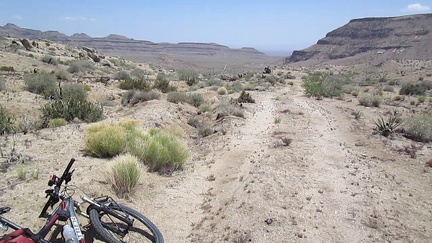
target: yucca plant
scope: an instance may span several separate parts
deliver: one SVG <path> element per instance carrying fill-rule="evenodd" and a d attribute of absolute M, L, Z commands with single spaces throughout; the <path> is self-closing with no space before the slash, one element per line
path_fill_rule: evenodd
<path fill-rule="evenodd" d="M 376 124 L 376 130 L 378 130 L 381 134 L 382 135 L 386 137 L 393 133 L 396 128 L 400 126 L 403 122 L 403 120 L 400 115 L 395 114 L 391 114 L 386 121 L 381 115 L 377 120 L 374 120 L 375 126 Z"/>

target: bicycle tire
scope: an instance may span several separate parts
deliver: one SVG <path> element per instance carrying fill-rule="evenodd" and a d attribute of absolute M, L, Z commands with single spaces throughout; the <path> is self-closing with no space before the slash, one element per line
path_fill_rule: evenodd
<path fill-rule="evenodd" d="M 129 231 L 126 236 L 122 237 L 111 231 L 103 226 L 103 220 L 104 216 L 112 222 L 104 223 L 105 224 L 112 224 L 116 227 L 127 227 L 126 223 L 120 222 L 114 222 L 115 218 L 101 211 L 98 211 L 97 208 L 92 208 L 89 213 L 90 221 L 93 226 L 95 230 L 106 242 L 111 243 L 119 243 L 126 242 L 131 243 L 138 242 L 142 242 L 165 243 L 162 235 L 158 228 L 148 219 L 143 215 L 136 211 L 124 205 L 118 204 L 114 205 L 111 205 L 109 209 L 117 212 L 123 215 L 127 215 L 135 219 L 133 227 L 128 230 Z M 147 229 L 143 229 L 141 225 L 141 227 L 135 227 L 137 221 L 141 222 L 145 227 Z M 131 236 L 134 240 L 129 240 Z M 122 241 L 126 238 L 127 241 Z M 145 230 L 150 230 L 150 234 L 148 231 Z M 132 236 L 130 235 L 132 232 Z"/>

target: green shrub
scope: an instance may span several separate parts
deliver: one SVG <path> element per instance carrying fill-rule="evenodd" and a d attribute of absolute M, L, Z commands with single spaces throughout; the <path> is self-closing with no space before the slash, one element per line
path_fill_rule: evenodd
<path fill-rule="evenodd" d="M 218 94 L 221 95 L 225 95 L 227 93 L 227 89 L 224 87 L 219 87 L 217 91 Z"/>
<path fill-rule="evenodd" d="M 417 141 L 424 142 L 431 142 L 432 140 L 432 115 L 430 114 L 420 114 L 422 115 L 417 115 L 406 119 L 405 124 L 404 122 L 405 135 L 410 138 Z"/>
<path fill-rule="evenodd" d="M 61 69 L 59 69 L 55 71 L 55 75 L 58 80 L 70 80 L 71 76 L 70 76 L 69 72 L 65 71 L 67 70 Z"/>
<path fill-rule="evenodd" d="M 63 126 L 67 125 L 67 121 L 63 118 L 53 118 L 55 119 L 51 119 L 48 124 L 48 127 L 53 127 L 51 128 Z"/>
<path fill-rule="evenodd" d="M 46 55 L 44 56 L 43 56 L 41 60 L 42 62 L 56 66 L 58 65 L 59 61 L 59 60 L 50 55 Z"/>
<path fill-rule="evenodd" d="M 124 93 L 123 93 L 121 102 L 123 106 L 130 105 L 134 105 L 140 102 L 143 102 L 151 100 L 156 100 L 160 98 L 160 94 L 156 92 L 152 91 L 142 91 L 130 90 Z"/>
<path fill-rule="evenodd" d="M 183 102 L 187 103 L 188 97 L 189 96 L 185 93 L 183 92 L 172 92 L 167 94 L 167 101 L 177 104 L 178 103 Z"/>
<path fill-rule="evenodd" d="M 247 91 L 242 91 L 242 92 L 238 98 L 237 99 L 238 102 L 241 103 L 255 103 L 255 101 L 250 94 L 251 93 L 245 92 Z"/>
<path fill-rule="evenodd" d="M 181 69 L 177 71 L 179 79 L 179 80 L 186 81 L 186 82 L 190 87 L 198 82 L 198 74 L 196 71 L 192 70 L 185 69 Z"/>
<path fill-rule="evenodd" d="M 233 116 L 244 118 L 244 112 L 238 104 L 229 100 L 222 100 L 219 105 L 218 108 L 218 117 L 221 118 L 223 117 L 232 115 Z"/>
<path fill-rule="evenodd" d="M 205 85 L 208 86 L 220 86 L 222 82 L 220 79 L 212 78 L 214 79 L 210 79 L 206 81 L 205 80 Z"/>
<path fill-rule="evenodd" d="M 393 92 L 394 94 L 395 90 L 394 87 L 389 85 L 387 85 L 383 87 L 383 91 L 389 92 Z"/>
<path fill-rule="evenodd" d="M 422 86 L 424 85 L 419 84 L 405 83 L 404 85 L 403 83 L 401 90 L 400 88 L 399 94 L 404 95 L 424 95 L 426 91 L 426 87 Z"/>
<path fill-rule="evenodd" d="M 85 101 L 87 98 L 87 92 L 84 85 L 83 84 L 75 83 L 68 83 L 62 86 L 62 98 L 65 99 L 74 99 L 80 101 Z"/>
<path fill-rule="evenodd" d="M 134 89 L 139 90 L 150 91 L 151 89 L 151 87 L 149 83 L 144 79 L 128 79 L 123 81 L 122 81 L 119 86 L 120 89 L 126 90 L 130 90 Z"/>
<path fill-rule="evenodd" d="M 153 88 L 158 89 L 163 93 L 166 93 L 175 91 L 178 89 L 174 86 L 170 85 L 170 81 L 167 79 L 163 73 L 159 73 L 153 86 Z"/>
<path fill-rule="evenodd" d="M 181 168 L 188 157 L 189 153 L 187 147 L 180 141 L 178 137 L 172 134 L 159 129 L 150 129 L 147 133 L 140 137 L 139 136 L 140 143 L 137 143 L 134 145 L 141 144 L 143 153 L 142 153 L 140 158 L 145 164 L 149 166 L 149 171 L 156 171 L 162 173 L 168 173 Z"/>
<path fill-rule="evenodd" d="M 366 95 L 358 98 L 359 104 L 364 106 L 367 107 L 379 107 L 381 105 L 382 101 L 381 97 L 377 96 L 374 96 Z"/>
<path fill-rule="evenodd" d="M 277 80 L 274 76 L 266 76 L 265 79 L 265 81 L 271 84 L 272 86 L 276 84 Z"/>
<path fill-rule="evenodd" d="M 342 87 L 343 83 L 342 81 L 334 77 L 333 77 L 326 73 L 316 72 L 318 73 L 311 74 L 303 78 L 303 86 L 305 90 L 306 95 L 319 98 L 322 97 L 340 97 L 343 93 Z"/>
<path fill-rule="evenodd" d="M 70 65 L 68 69 L 68 72 L 73 73 L 78 73 L 83 72 L 90 71 L 94 69 L 94 67 L 93 63 L 89 60 L 78 60 L 80 61 L 75 61 L 70 63 Z"/>
<path fill-rule="evenodd" d="M 97 105 L 85 100 L 69 99 L 59 99 L 50 102 L 46 104 L 41 108 L 42 116 L 42 127 L 46 127 L 51 119 L 59 118 L 63 118 L 67 121 L 71 121 L 75 118 L 79 119 L 86 122 L 94 122 L 103 119 L 103 109 L 101 106 Z"/>
<path fill-rule="evenodd" d="M 418 100 L 420 103 L 424 103 L 426 101 L 426 97 L 424 96 L 418 96 Z"/>
<path fill-rule="evenodd" d="M 204 112 L 208 112 L 211 111 L 211 106 L 208 104 L 203 104 L 199 106 L 199 110 L 204 113 Z"/>
<path fill-rule="evenodd" d="M 6 90 L 6 83 L 5 78 L 4 80 L 1 76 L 0 78 L 0 91 L 2 91 Z"/>
<path fill-rule="evenodd" d="M 131 71 L 130 76 L 136 79 L 145 79 L 147 75 L 147 74 L 144 70 L 140 69 L 135 69 Z"/>
<path fill-rule="evenodd" d="M 355 97 L 357 97 L 359 94 L 359 92 L 355 90 L 351 92 L 351 95 Z"/>
<path fill-rule="evenodd" d="M 85 147 L 88 152 L 93 155 L 97 157 L 104 158 L 110 158 L 120 154 L 124 151 L 126 144 L 128 136 L 128 131 L 125 127 L 118 124 L 103 122 L 104 123 L 95 124 L 87 128 L 84 135 Z"/>
<path fill-rule="evenodd" d="M 53 74 L 45 73 L 41 72 L 43 73 L 36 73 L 28 74 L 24 76 L 24 81 L 26 88 L 26 90 L 33 93 L 42 95 L 44 98 L 57 97 L 58 89 L 56 78 Z"/>
<path fill-rule="evenodd" d="M 198 107 L 202 104 L 204 103 L 204 98 L 202 94 L 192 93 L 188 95 L 187 100 L 186 102 L 196 107 Z"/>
<path fill-rule="evenodd" d="M 138 158 L 130 154 L 126 154 L 122 155 L 119 155 L 114 158 L 114 165 L 111 167 L 111 171 L 108 178 L 108 181 L 118 196 L 123 197 L 132 193 L 138 184 L 141 175 L 140 171 Z"/>
<path fill-rule="evenodd" d="M 14 119 L 11 115 L 7 114 L 5 109 L 1 106 L 0 107 L 0 135 L 9 134 L 14 132 L 15 131 L 14 124 Z"/>
<path fill-rule="evenodd" d="M 88 84 L 84 84 L 83 86 L 84 88 L 87 92 L 91 91 L 91 86 Z"/>
<path fill-rule="evenodd" d="M 0 71 L 5 72 L 14 72 L 15 70 L 13 66 L 1 66 L 0 69 Z"/>
<path fill-rule="evenodd" d="M 122 70 L 114 74 L 114 79 L 119 80 L 126 80 L 130 79 L 130 76 L 128 72 L 124 70 Z"/>
<path fill-rule="evenodd" d="M 376 130 L 378 130 L 381 134 L 382 135 L 386 137 L 393 133 L 397 127 L 398 127 L 403 123 L 403 119 L 398 115 L 391 114 L 386 121 L 381 115 L 377 120 L 374 120 L 374 122 L 376 126 Z"/>

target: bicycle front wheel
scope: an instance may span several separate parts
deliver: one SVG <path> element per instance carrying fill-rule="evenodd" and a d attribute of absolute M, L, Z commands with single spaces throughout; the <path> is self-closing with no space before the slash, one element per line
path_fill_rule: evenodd
<path fill-rule="evenodd" d="M 143 242 L 164 243 L 163 237 L 158 228 L 148 219 L 143 215 L 136 211 L 126 206 L 119 204 L 109 206 L 110 210 L 130 219 L 133 220 L 133 224 L 130 225 L 107 213 L 102 211 L 98 211 L 97 208 L 91 208 L 89 214 L 91 223 L 98 234 L 109 243 L 122 243 L 120 242 L 136 243 Z"/>

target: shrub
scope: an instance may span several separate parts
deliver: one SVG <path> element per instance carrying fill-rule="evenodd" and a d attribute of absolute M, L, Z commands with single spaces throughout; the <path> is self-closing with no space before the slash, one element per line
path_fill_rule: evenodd
<path fill-rule="evenodd" d="M 151 129 L 142 137 L 145 141 L 143 153 L 141 159 L 145 164 L 149 166 L 149 171 L 157 171 L 161 173 L 171 172 L 181 168 L 188 157 L 189 153 L 187 147 L 181 142 L 177 136 L 171 134 L 159 129 Z"/>
<path fill-rule="evenodd" d="M 128 135 L 128 130 L 124 127 L 117 124 L 109 123 L 105 122 L 103 123 L 96 124 L 87 128 L 84 135 L 85 147 L 88 152 L 95 156 L 102 158 L 109 158 L 113 157 L 122 153 L 125 147 Z"/>
<path fill-rule="evenodd" d="M 402 95 L 403 96 L 399 95 L 397 95 L 393 97 L 394 102 L 395 101 L 399 101 L 404 100 L 404 96 Z"/>
<path fill-rule="evenodd" d="M 393 86 L 392 86 L 387 85 L 383 87 L 383 91 L 390 92 L 395 92 L 395 90 Z"/>
<path fill-rule="evenodd" d="M 250 94 L 251 93 L 245 92 L 247 91 L 242 91 L 242 92 L 238 98 L 237 99 L 238 102 L 241 103 L 255 103 L 255 101 Z"/>
<path fill-rule="evenodd" d="M 34 73 L 32 74 L 28 74 L 24 76 L 24 81 L 26 88 L 27 91 L 44 96 L 44 98 L 55 97 L 57 96 L 58 89 L 56 81 L 56 77 L 54 75 L 47 73 Z"/>
<path fill-rule="evenodd" d="M 265 79 L 265 81 L 271 84 L 272 86 L 276 84 L 277 80 L 274 76 L 266 76 Z"/>
<path fill-rule="evenodd" d="M 431 90 L 432 88 L 432 80 L 424 80 L 421 82 L 421 86 L 425 87 L 427 90 Z"/>
<path fill-rule="evenodd" d="M 1 76 L 0 78 L 0 91 L 2 91 L 6 90 L 6 83 L 5 78 L 4 80 Z"/>
<path fill-rule="evenodd" d="M 80 61 L 75 61 L 70 63 L 70 65 L 68 69 L 68 72 L 73 73 L 77 73 L 89 71 L 94 69 L 94 66 L 92 62 L 88 60 L 78 60 Z"/>
<path fill-rule="evenodd" d="M 420 114 L 422 115 L 417 115 L 409 118 L 405 121 L 404 125 L 405 131 L 405 135 L 410 138 L 417 141 L 424 142 L 428 142 L 432 141 L 432 115 L 428 114 Z"/>
<path fill-rule="evenodd" d="M 119 155 L 114 158 L 114 164 L 111 168 L 111 171 L 109 175 L 108 180 L 114 190 L 118 196 L 123 197 L 133 192 L 139 181 L 140 177 L 140 171 L 138 158 L 132 155 L 128 154 Z"/>
<path fill-rule="evenodd" d="M 218 117 L 220 118 L 231 115 L 238 117 L 244 118 L 244 112 L 238 104 L 234 102 L 228 100 L 224 100 L 219 104 L 218 109 Z"/>
<path fill-rule="evenodd" d="M 72 99 L 80 101 L 85 101 L 87 97 L 87 92 L 84 85 L 83 84 L 75 83 L 69 83 L 62 86 L 62 98 L 65 99 Z"/>
<path fill-rule="evenodd" d="M 352 85 L 344 85 L 340 88 L 342 88 L 343 93 L 348 94 L 352 94 L 352 92 L 357 91 L 359 90 L 354 86 Z"/>
<path fill-rule="evenodd" d="M 0 135 L 4 135 L 6 133 L 12 133 L 15 131 L 14 124 L 14 119 L 11 115 L 7 114 L 5 109 L 1 106 L 0 107 Z"/>
<path fill-rule="evenodd" d="M 198 135 L 201 137 L 206 137 L 214 133 L 214 129 L 210 126 L 208 125 L 210 124 L 205 124 L 200 127 L 199 127 L 198 131 Z"/>
<path fill-rule="evenodd" d="M 67 70 L 61 69 L 59 69 L 55 71 L 55 75 L 58 80 L 70 80 L 70 76 L 69 72 L 65 71 Z"/>
<path fill-rule="evenodd" d="M 225 95 L 227 93 L 227 89 L 224 87 L 220 87 L 217 89 L 217 93 L 220 95 Z"/>
<path fill-rule="evenodd" d="M 0 71 L 5 72 L 14 72 L 15 70 L 13 66 L 1 66 L 0 69 Z"/>
<path fill-rule="evenodd" d="M 426 91 L 426 87 L 422 86 L 424 85 L 419 84 L 405 83 L 404 85 L 403 83 L 401 90 L 400 88 L 399 94 L 404 95 L 424 95 Z"/>
<path fill-rule="evenodd" d="M 186 82 L 190 87 L 198 82 L 198 74 L 196 71 L 192 70 L 185 69 L 181 69 L 177 71 L 179 79 Z"/>
<path fill-rule="evenodd" d="M 167 95 L 167 101 L 177 104 L 177 103 L 184 102 L 186 103 L 188 99 L 188 95 L 186 93 L 182 92 L 172 92 Z"/>
<path fill-rule="evenodd" d="M 204 103 L 204 98 L 202 94 L 192 93 L 188 95 L 187 100 L 186 102 L 196 107 L 198 107 L 202 104 Z"/>
<path fill-rule="evenodd" d="M 130 76 L 131 76 L 136 79 L 145 79 L 147 74 L 146 73 L 144 70 L 140 69 L 135 69 L 131 71 Z"/>
<path fill-rule="evenodd" d="M 138 90 L 150 91 L 151 89 L 151 87 L 149 83 L 144 79 L 129 79 L 122 81 L 119 86 L 120 89 L 127 90 L 137 89 Z"/>
<path fill-rule="evenodd" d="M 355 90 L 351 92 L 351 95 L 355 97 L 357 97 L 359 94 L 359 92 Z"/>
<path fill-rule="evenodd" d="M 208 86 L 220 86 L 222 81 L 219 79 L 212 78 L 214 79 L 210 79 L 205 82 L 205 85 Z"/>
<path fill-rule="evenodd" d="M 234 81 L 230 87 L 231 90 L 235 92 L 239 92 L 243 90 L 243 86 L 241 82 L 240 81 L 236 81 L 235 83 Z"/>
<path fill-rule="evenodd" d="M 426 101 L 426 97 L 424 96 L 418 96 L 418 100 L 420 103 L 424 103 Z"/>
<path fill-rule="evenodd" d="M 114 79 L 119 80 L 125 80 L 130 79 L 130 76 L 128 72 L 124 70 L 122 70 L 120 71 L 115 74 L 114 75 Z"/>
<path fill-rule="evenodd" d="M 57 59 L 50 55 L 46 55 L 42 57 L 41 61 L 45 63 L 50 64 L 57 66 L 59 62 L 58 59 Z"/>
<path fill-rule="evenodd" d="M 153 88 L 158 89 L 163 93 L 165 93 L 172 92 L 177 90 L 177 88 L 171 85 L 170 86 L 170 81 L 167 79 L 163 73 L 159 73 L 157 76 L 157 78 L 153 86 Z"/>
<path fill-rule="evenodd" d="M 415 105 L 416 103 L 416 101 L 414 100 L 410 100 L 410 105 Z"/>
<path fill-rule="evenodd" d="M 63 118 L 67 121 L 71 121 L 75 118 L 79 119 L 86 122 L 93 122 L 101 120 L 103 117 L 103 108 L 100 106 L 87 101 L 78 100 L 74 99 L 66 99 L 62 100 L 58 99 L 58 100 L 53 101 L 46 104 L 41 108 L 42 116 L 42 127 L 46 127 L 51 119 L 59 118 Z"/>
<path fill-rule="evenodd" d="M 199 106 L 199 110 L 204 113 L 204 112 L 208 112 L 211 111 L 211 106 L 208 104 L 203 104 Z"/>
<path fill-rule="evenodd" d="M 378 130 L 381 134 L 382 135 L 386 137 L 393 133 L 396 128 L 400 126 L 403 122 L 403 119 L 398 115 L 391 114 L 387 120 L 386 120 L 381 116 L 376 120 L 374 120 L 374 122 L 376 126 L 376 130 Z"/>
<path fill-rule="evenodd" d="M 307 76 L 303 78 L 303 86 L 305 90 L 306 95 L 316 97 L 318 98 L 323 97 L 340 97 L 343 93 L 342 87 L 343 83 L 338 78 L 332 77 L 326 73 L 322 73 L 318 72 Z"/>
<path fill-rule="evenodd" d="M 63 126 L 67 125 L 67 121 L 63 118 L 53 118 L 55 119 L 51 119 L 48 124 L 48 127 L 53 127 L 51 128 Z"/>
<path fill-rule="evenodd" d="M 382 102 L 382 101 L 381 97 L 377 96 L 373 96 L 365 95 L 367 96 L 362 96 L 358 98 L 359 104 L 364 106 L 367 107 L 379 107 Z"/>
<path fill-rule="evenodd" d="M 160 94 L 156 92 L 152 91 L 142 91 L 130 90 L 124 93 L 123 92 L 121 103 L 125 106 L 129 104 L 130 105 L 134 105 L 140 102 L 143 102 L 151 100 L 155 100 L 160 98 Z"/>
<path fill-rule="evenodd" d="M 87 92 L 91 91 L 91 86 L 88 84 L 84 84 L 83 86 L 84 88 Z"/>

